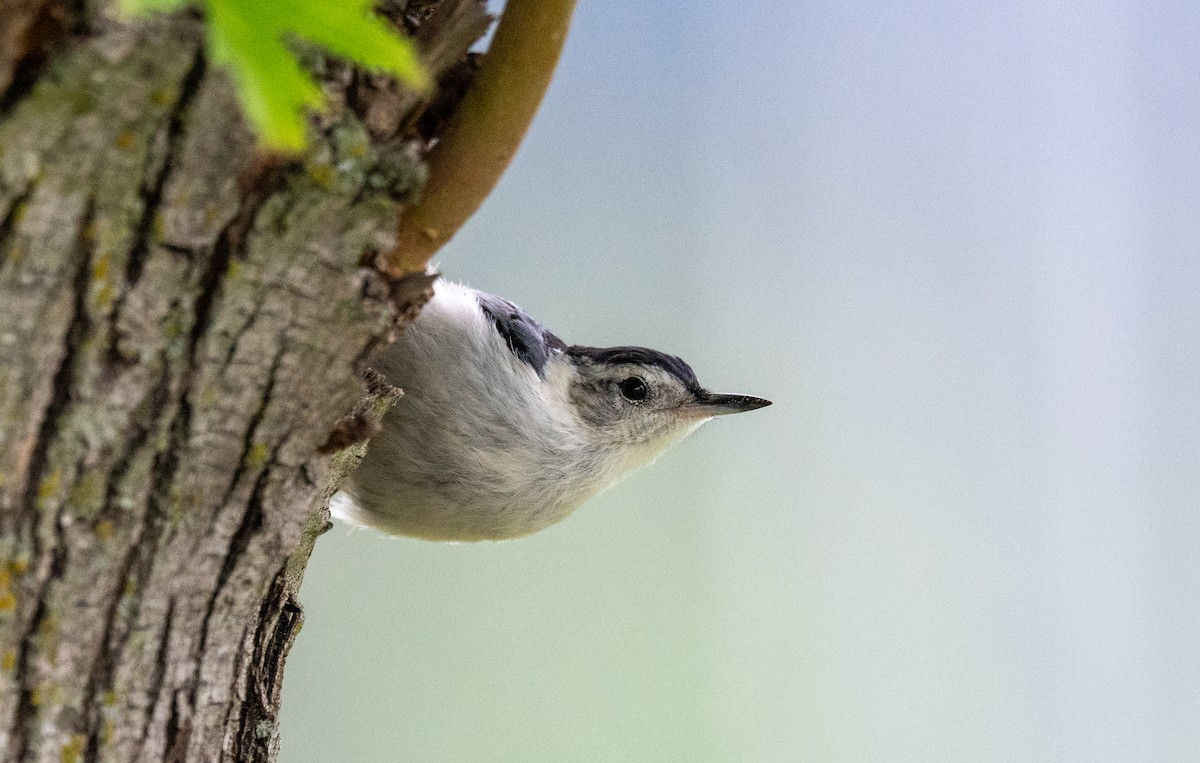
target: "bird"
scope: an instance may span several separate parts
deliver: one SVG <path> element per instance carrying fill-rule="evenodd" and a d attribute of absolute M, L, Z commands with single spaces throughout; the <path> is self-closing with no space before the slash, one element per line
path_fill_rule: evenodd
<path fill-rule="evenodd" d="M 369 442 L 362 461 L 330 504 L 333 516 L 345 522 L 403 536 L 442 541 L 505 540 L 527 536 L 561 521 L 587 500 L 654 458 L 715 416 L 750 411 L 770 405 L 771 401 L 747 395 L 711 393 L 701 386 L 689 365 L 676 356 L 639 346 L 599 347 L 568 345 L 509 300 L 440 278 L 427 305 L 371 363 L 375 371 L 404 392 Z"/>

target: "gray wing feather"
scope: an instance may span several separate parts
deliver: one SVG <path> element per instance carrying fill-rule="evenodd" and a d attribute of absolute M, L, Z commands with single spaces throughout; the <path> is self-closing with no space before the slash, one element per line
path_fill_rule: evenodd
<path fill-rule="evenodd" d="M 565 349 L 565 343 L 513 303 L 494 295 L 478 292 L 477 297 L 482 310 L 494 324 L 499 334 L 515 357 L 530 366 L 540 376 L 544 376 L 545 365 L 552 355 Z"/>

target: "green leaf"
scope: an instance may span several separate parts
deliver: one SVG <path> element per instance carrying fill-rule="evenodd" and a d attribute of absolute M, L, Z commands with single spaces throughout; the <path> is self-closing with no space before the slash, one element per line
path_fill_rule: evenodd
<path fill-rule="evenodd" d="M 232 73 L 245 114 L 267 147 L 291 153 L 303 149 L 307 141 L 306 109 L 323 109 L 325 99 L 319 87 L 301 66 L 287 43 L 305 39 L 362 67 L 395 76 L 418 90 L 427 90 L 430 84 L 412 43 L 374 13 L 372 0 L 204 0 L 208 26 L 208 50 L 213 62 L 226 66 Z M 187 0 L 120 0 L 125 12 L 134 13 L 178 9 Z"/>

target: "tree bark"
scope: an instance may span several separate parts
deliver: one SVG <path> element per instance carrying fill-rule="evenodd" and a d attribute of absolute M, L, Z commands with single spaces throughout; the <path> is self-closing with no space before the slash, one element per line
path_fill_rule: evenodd
<path fill-rule="evenodd" d="M 0 0 L 0 631 L 0 755 L 11 761 L 271 760 L 278 751 L 277 717 L 284 658 L 302 620 L 295 593 L 336 476 L 322 450 L 339 420 L 355 408 L 377 414 L 393 394 L 377 388 L 364 404 L 363 361 L 394 330 L 426 284 L 391 284 L 365 263 L 390 245 L 398 202 L 419 185 L 424 142 L 460 87 L 431 106 L 389 83 L 310 54 L 334 107 L 319 119 L 316 144 L 301 162 L 262 158 L 243 123 L 227 76 L 206 64 L 201 20 L 186 14 L 125 23 L 83 4 L 77 9 L 42 0 Z M 480 0 L 418 2 L 390 15 L 418 31 L 430 66 L 448 82 L 462 83 L 467 48 L 487 26 Z"/>

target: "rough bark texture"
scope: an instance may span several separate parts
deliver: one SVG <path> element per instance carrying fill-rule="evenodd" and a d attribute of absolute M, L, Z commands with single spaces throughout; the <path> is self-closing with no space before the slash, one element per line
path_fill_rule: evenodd
<path fill-rule="evenodd" d="M 422 142 L 409 139 L 417 125 L 437 129 L 416 97 L 334 62 L 317 61 L 334 107 L 321 121 L 317 144 L 302 162 L 282 163 L 257 156 L 226 77 L 205 64 L 200 21 L 184 14 L 126 25 L 94 9 L 37 0 L 0 0 L 0 757 L 15 761 L 270 760 L 278 750 L 277 717 L 283 662 L 302 617 L 294 596 L 338 470 L 320 450 L 355 403 L 368 419 L 393 397 L 377 388 L 364 404 L 363 359 L 387 337 L 424 284 L 391 284 L 361 264 L 389 244 L 399 200 L 420 183 Z M 445 0 L 392 14 L 420 32 L 434 68 L 461 83 L 466 49 L 486 26 L 478 0 Z M 451 93 L 431 113 L 449 108 Z"/>

